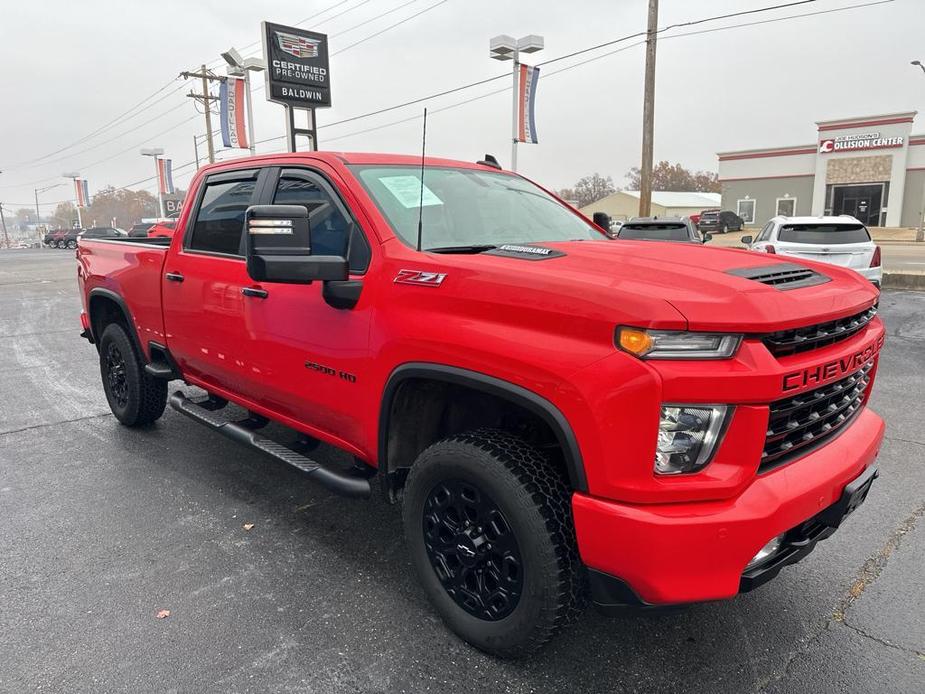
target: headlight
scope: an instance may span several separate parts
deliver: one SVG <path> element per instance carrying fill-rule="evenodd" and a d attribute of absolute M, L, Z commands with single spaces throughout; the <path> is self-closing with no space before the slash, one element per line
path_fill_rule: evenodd
<path fill-rule="evenodd" d="M 649 330 L 622 326 L 617 328 L 615 342 L 619 348 L 640 358 L 649 359 L 724 359 L 732 357 L 736 352 L 743 336 L 735 334 L 677 331 Z"/>
<path fill-rule="evenodd" d="M 711 459 L 731 410 L 727 405 L 663 405 L 661 411 L 654 470 L 658 475 L 668 475 L 695 472 L 703 468 Z"/>

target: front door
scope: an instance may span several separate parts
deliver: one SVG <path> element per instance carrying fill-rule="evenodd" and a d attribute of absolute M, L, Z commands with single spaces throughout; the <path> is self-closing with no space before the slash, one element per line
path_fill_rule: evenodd
<path fill-rule="evenodd" d="M 205 180 L 179 250 L 170 249 L 165 265 L 165 279 L 162 290 L 167 346 L 183 371 L 206 386 L 213 385 L 246 397 L 252 396 L 260 376 L 247 361 L 248 333 L 245 308 L 252 299 L 242 292 L 254 284 L 247 275 L 242 246 L 245 209 L 258 201 L 258 187 L 270 172 L 254 170 L 214 174 Z"/>
<path fill-rule="evenodd" d="M 328 435 L 347 444 L 369 444 L 374 432 L 364 431 L 356 414 L 369 390 L 369 334 L 372 311 L 370 299 L 371 287 L 362 287 L 358 304 L 352 308 L 332 308 L 323 297 L 324 282 L 316 281 L 309 285 L 264 283 L 265 298 L 244 303 L 244 317 L 248 327 L 248 363 L 261 377 L 261 399 L 279 413 L 300 423 L 307 429 Z M 309 210 L 312 254 L 345 256 L 349 258 L 351 280 L 362 283 L 371 260 L 370 247 L 360 225 L 332 184 L 336 180 L 334 172 L 320 169 L 292 168 L 274 172 L 275 181 L 268 180 L 274 204 L 302 205 Z"/>
<path fill-rule="evenodd" d="M 878 226 L 882 204 L 883 187 L 881 183 L 872 185 L 855 185 L 837 186 L 834 191 L 833 200 L 833 215 L 849 215 L 856 218 L 863 224 L 870 226 Z"/>

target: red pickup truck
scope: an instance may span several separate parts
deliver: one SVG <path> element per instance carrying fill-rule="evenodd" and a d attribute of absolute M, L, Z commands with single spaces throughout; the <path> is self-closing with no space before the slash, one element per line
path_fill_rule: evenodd
<path fill-rule="evenodd" d="M 609 240 L 600 228 L 541 187 L 488 161 L 477 163 L 368 154 L 300 153 L 257 157 L 212 165 L 197 172 L 173 239 L 80 240 L 78 254 L 83 333 L 98 349 L 103 386 L 115 417 L 126 426 L 151 425 L 167 405 L 242 444 L 300 470 L 336 493 L 365 497 L 374 481 L 391 502 L 402 502 L 406 545 L 422 587 L 448 626 L 478 648 L 507 657 L 530 653 L 578 614 L 588 598 L 604 610 L 731 598 L 764 582 L 806 554 L 864 500 L 874 478 L 885 424 L 867 406 L 884 338 L 876 288 L 851 270 L 736 250 L 647 241 Z M 318 439 L 340 448 L 356 459 L 350 468 L 319 464 L 308 455 Z M 177 378 L 206 391 L 177 390 L 168 396 L 168 382 Z"/>

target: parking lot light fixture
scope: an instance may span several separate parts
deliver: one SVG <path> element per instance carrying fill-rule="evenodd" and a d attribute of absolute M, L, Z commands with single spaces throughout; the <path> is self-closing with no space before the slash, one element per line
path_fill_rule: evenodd
<path fill-rule="evenodd" d="M 76 180 L 80 177 L 80 173 L 76 171 L 71 172 L 66 172 L 62 173 L 62 177 L 69 178 L 75 181 L 75 200 L 77 212 L 78 222 L 78 226 L 83 229 L 82 220 L 79 201 L 76 194 Z"/>
<path fill-rule="evenodd" d="M 251 156 L 256 155 L 250 75 L 250 71 L 258 72 L 266 69 L 266 64 L 263 59 L 255 57 L 243 58 L 237 50 L 233 47 L 220 54 L 228 65 L 227 74 L 234 77 L 242 77 L 245 81 L 245 90 L 248 134 L 249 148 Z"/>
<path fill-rule="evenodd" d="M 154 159 L 156 172 L 155 182 L 157 193 L 159 220 L 165 218 L 165 215 L 163 203 L 163 197 L 160 191 L 160 172 L 158 164 L 158 158 L 165 153 L 163 148 L 144 148 L 140 150 L 140 154 L 144 156 L 150 156 Z"/>
<path fill-rule="evenodd" d="M 520 53 L 534 53 L 544 49 L 544 37 L 532 34 L 516 39 L 508 35 L 498 35 L 490 39 L 490 48 L 489 57 L 498 61 L 513 60 L 513 77 L 512 100 L 513 105 L 512 126 L 512 142 L 511 171 L 517 170 L 518 114 L 519 110 L 518 95 L 519 69 L 520 65 L 519 59 Z"/>

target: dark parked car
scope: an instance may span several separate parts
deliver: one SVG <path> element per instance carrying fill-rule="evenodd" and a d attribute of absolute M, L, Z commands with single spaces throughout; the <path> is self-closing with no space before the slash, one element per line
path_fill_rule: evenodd
<path fill-rule="evenodd" d="M 81 238 L 123 238 L 127 235 L 122 231 L 113 227 L 94 227 L 88 229 L 81 234 L 80 235 Z"/>
<path fill-rule="evenodd" d="M 681 242 L 702 244 L 711 239 L 710 234 L 701 235 L 689 219 L 678 217 L 650 218 L 635 218 L 623 224 L 616 233 L 616 238 L 628 240 L 649 240 Z"/>
<path fill-rule="evenodd" d="M 728 210 L 715 210 L 703 210 L 697 223 L 697 228 L 702 232 L 708 231 L 713 232 L 725 233 L 729 231 L 741 231 L 744 227 L 744 220 L 735 213 Z"/>
<path fill-rule="evenodd" d="M 139 223 L 132 226 L 128 233 L 128 237 L 147 237 L 149 229 L 155 225 L 152 223 Z"/>

